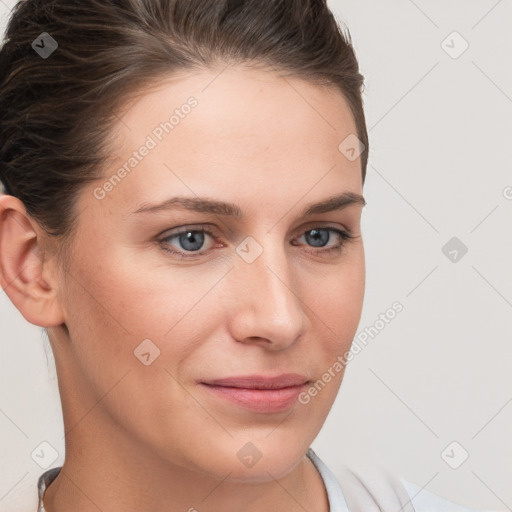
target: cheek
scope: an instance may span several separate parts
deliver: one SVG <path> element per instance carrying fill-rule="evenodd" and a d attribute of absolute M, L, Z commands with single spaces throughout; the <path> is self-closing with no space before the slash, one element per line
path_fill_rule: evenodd
<path fill-rule="evenodd" d="M 315 369 L 315 381 L 302 395 L 299 401 L 303 407 L 311 413 L 308 421 L 315 422 L 316 428 L 320 428 L 338 393 L 346 367 L 348 354 L 360 320 L 364 296 L 365 276 L 364 253 L 360 250 L 354 251 L 344 265 L 332 267 L 321 276 L 316 276 L 314 280 L 306 279 L 303 282 L 304 289 L 309 291 L 303 295 L 304 307 L 308 313 L 311 323 L 310 331 L 307 336 L 310 348 L 304 348 L 304 359 L 310 367 Z"/>
<path fill-rule="evenodd" d="M 210 327 L 204 318 L 204 310 L 198 309 L 203 315 L 203 320 L 199 323 L 193 306 L 212 285 L 209 281 L 192 284 L 189 278 L 159 279 L 136 271 L 134 260 L 128 262 L 118 258 L 99 258 L 96 266 L 91 259 L 75 264 L 64 287 L 63 302 L 67 304 L 66 317 L 75 372 L 73 385 L 82 397 L 81 405 L 86 411 L 99 404 L 88 418 L 89 422 L 102 411 L 106 411 L 142 439 L 150 437 L 155 441 L 183 434 L 183 419 L 169 411 L 178 411 L 187 417 L 187 410 L 195 418 L 204 422 L 208 419 L 205 414 L 185 392 L 180 384 L 180 369 Z M 84 411 L 76 417 L 84 416 Z"/>
<path fill-rule="evenodd" d="M 141 341 L 146 338 L 161 338 L 167 335 L 182 318 L 186 316 L 214 282 L 214 276 L 195 279 L 192 272 L 179 272 L 170 267 L 148 263 L 151 259 L 133 251 L 112 247 L 100 254 L 87 254 L 71 271 L 72 277 L 66 285 L 66 296 L 64 301 L 69 304 L 69 316 L 74 316 L 78 323 L 87 322 L 84 326 L 99 333 L 119 332 L 110 343 L 119 341 L 125 344 L 128 339 Z"/>
<path fill-rule="evenodd" d="M 331 354 L 335 351 L 345 351 L 349 347 L 354 336 L 360 320 L 363 305 L 365 282 L 365 273 L 364 258 L 362 252 L 358 251 L 347 265 L 342 264 L 333 271 L 327 272 L 313 287 L 313 283 L 306 283 L 306 289 L 311 290 L 306 296 L 306 304 L 311 304 L 311 308 L 314 312 L 311 317 L 315 325 L 324 332 L 326 348 Z"/>
<path fill-rule="evenodd" d="M 126 251 L 109 247 L 108 251 L 84 254 L 74 265 L 65 284 L 62 301 L 66 306 L 66 319 L 76 360 L 85 376 L 93 383 L 96 393 L 100 395 L 128 370 L 132 370 L 132 376 L 139 373 L 146 386 L 151 387 L 148 368 L 155 366 L 168 369 L 173 375 L 179 371 L 182 365 L 214 328 L 213 323 L 218 320 L 218 316 L 207 313 L 215 310 L 215 305 L 207 295 L 224 272 L 185 272 L 166 266 L 150 267 L 144 259 Z"/>

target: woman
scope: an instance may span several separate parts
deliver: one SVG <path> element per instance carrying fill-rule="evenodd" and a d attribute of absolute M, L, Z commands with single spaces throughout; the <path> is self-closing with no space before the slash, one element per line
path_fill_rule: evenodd
<path fill-rule="evenodd" d="M 39 480 L 39 511 L 123 510 L 230 511 L 303 510 L 318 512 L 345 510 L 466 510 L 386 474 L 376 478 L 346 471 L 339 482 L 310 448 L 336 397 L 346 365 L 340 355 L 348 352 L 359 322 L 364 294 L 365 267 L 360 222 L 369 145 L 361 96 L 362 78 L 348 35 L 343 35 L 323 0 L 255 1 L 85 0 L 27 0 L 15 8 L 0 55 L 1 175 L 7 194 L 0 198 L 0 283 L 26 320 L 47 330 L 56 363 L 66 436 L 65 465 L 45 471 Z"/>

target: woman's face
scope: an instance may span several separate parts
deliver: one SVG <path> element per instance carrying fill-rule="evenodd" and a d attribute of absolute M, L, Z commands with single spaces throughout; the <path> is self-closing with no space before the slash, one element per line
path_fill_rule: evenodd
<path fill-rule="evenodd" d="M 129 105 L 120 116 L 115 132 L 117 160 L 108 166 L 103 178 L 85 187 L 78 198 L 79 224 L 69 268 L 60 277 L 58 299 L 70 338 L 57 335 L 58 330 L 49 329 L 57 362 L 68 438 L 94 431 L 97 448 L 104 457 L 107 451 L 129 447 L 131 460 L 150 457 L 222 478 L 229 473 L 234 480 L 262 481 L 283 476 L 296 466 L 321 428 L 337 394 L 343 373 L 339 360 L 349 348 L 361 317 L 365 275 L 363 243 L 360 228 L 362 183 L 360 161 L 349 147 L 356 131 L 348 106 L 339 92 L 261 70 L 232 67 L 197 73 L 166 83 Z M 315 208 L 311 206 L 345 194 L 345 202 Z"/>

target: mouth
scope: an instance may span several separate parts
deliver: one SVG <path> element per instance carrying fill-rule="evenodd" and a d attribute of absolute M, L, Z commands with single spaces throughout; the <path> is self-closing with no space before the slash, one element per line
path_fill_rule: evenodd
<path fill-rule="evenodd" d="M 258 375 L 242 376 L 201 381 L 200 384 L 204 389 L 215 397 L 229 401 L 235 405 L 261 413 L 273 413 L 285 411 L 293 406 L 301 393 L 310 382 L 307 377 L 297 374 L 283 374 L 271 377 L 267 377 Z"/>

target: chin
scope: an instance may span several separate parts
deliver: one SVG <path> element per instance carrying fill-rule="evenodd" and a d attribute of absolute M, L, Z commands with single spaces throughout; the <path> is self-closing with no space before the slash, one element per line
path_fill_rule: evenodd
<path fill-rule="evenodd" d="M 224 479 L 229 474 L 228 479 L 233 482 L 260 483 L 282 478 L 295 469 L 302 460 L 308 448 L 311 441 L 305 441 L 303 436 L 294 436 L 289 433 L 285 438 L 274 433 L 268 436 L 268 431 L 264 434 L 256 435 L 244 435 L 215 442 L 214 446 L 203 447 L 197 450 L 191 459 L 195 468 L 207 473 L 218 479 Z"/>

